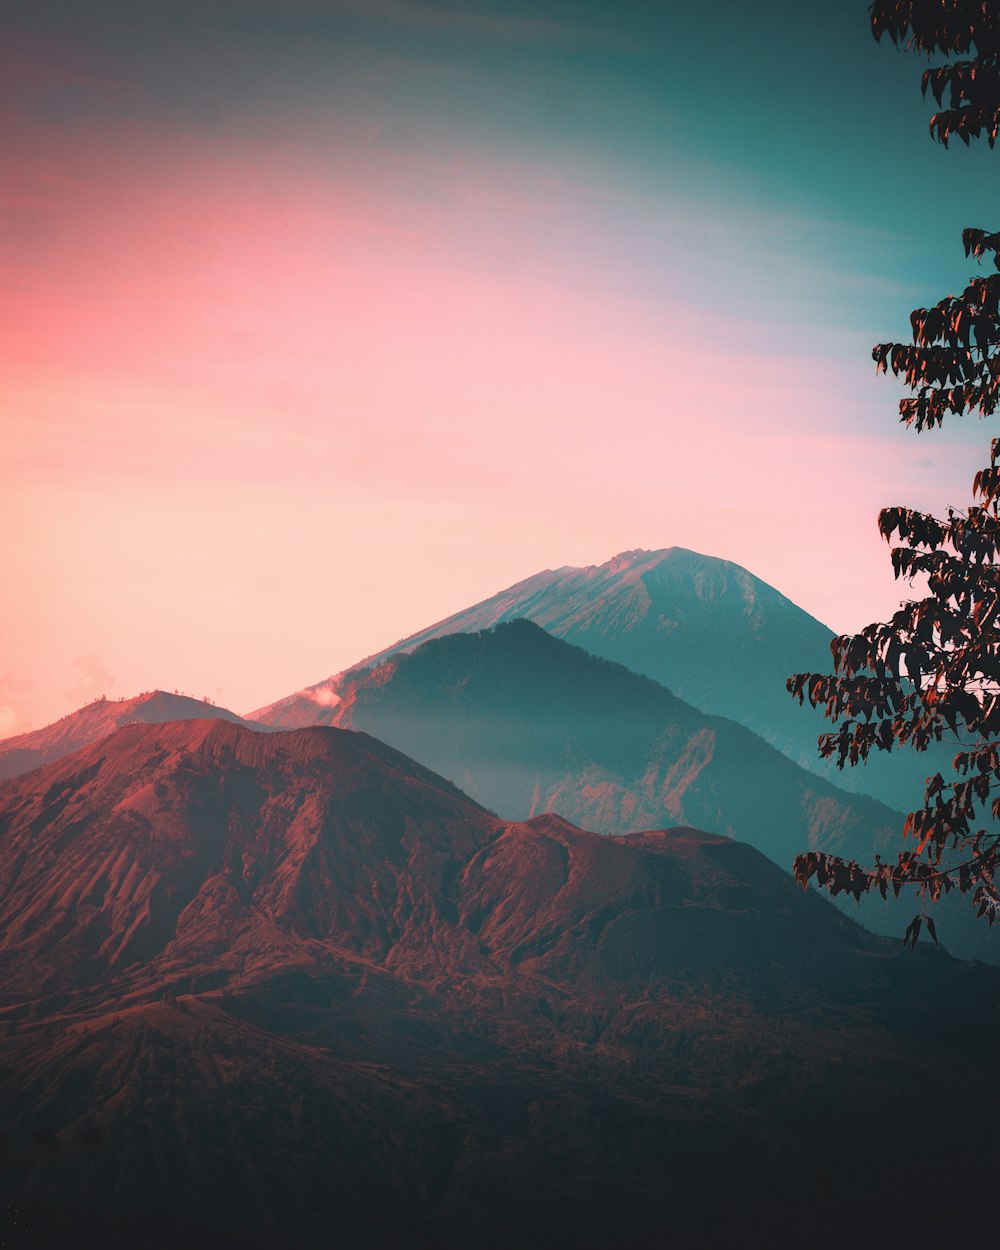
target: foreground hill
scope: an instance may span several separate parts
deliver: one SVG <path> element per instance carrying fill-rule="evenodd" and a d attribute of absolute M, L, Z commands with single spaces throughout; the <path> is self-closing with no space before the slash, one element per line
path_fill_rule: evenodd
<path fill-rule="evenodd" d="M 949 766 L 955 750 L 947 746 L 918 758 L 910 752 L 873 757 L 865 768 L 840 770 L 818 758 L 816 738 L 831 727 L 818 712 L 797 706 L 785 690 L 786 677 L 797 671 L 830 671 L 832 631 L 773 588 L 737 564 L 675 547 L 656 551 L 635 550 L 621 553 L 603 565 L 545 570 L 398 643 L 357 666 L 360 670 L 448 634 L 477 632 L 521 617 L 532 621 L 555 636 L 652 679 L 702 711 L 738 721 L 805 768 L 848 790 L 873 796 L 904 812 L 921 803 L 926 774 Z M 251 714 L 252 718 L 285 729 L 330 722 L 328 710 L 354 672 L 336 676 Z"/>
<path fill-rule="evenodd" d="M 43 728 L 0 741 L 0 780 L 5 780 L 59 759 L 106 736 L 121 726 L 135 722 L 152 723 L 191 719 L 223 719 L 255 727 L 229 711 L 201 700 L 161 691 L 153 691 L 125 700 L 97 700 Z"/>
<path fill-rule="evenodd" d="M 372 733 L 451 779 L 490 808 L 514 820 L 553 810 L 582 826 L 605 834 L 675 824 L 696 826 L 748 842 L 788 871 L 797 853 L 813 848 L 870 862 L 876 850 L 891 858 L 899 845 L 904 818 L 871 798 L 849 794 L 804 770 L 738 723 L 700 712 L 654 682 L 554 638 L 528 621 L 517 621 L 475 634 L 453 634 L 344 677 L 338 702 L 325 712 L 331 723 Z M 999 962 L 1000 944 L 993 932 L 976 921 L 968 901 L 955 898 L 939 911 L 943 939 L 953 953 Z M 900 936 L 917 908 L 911 896 L 892 904 L 875 898 L 863 900 L 863 921 L 880 932 Z"/>
<path fill-rule="evenodd" d="M 385 962 L 404 928 L 404 910 L 421 916 L 420 938 L 429 940 L 438 921 L 439 875 L 474 854 L 497 821 L 452 787 L 385 745 L 340 730 L 266 735 L 230 722 L 203 720 L 155 725 L 132 724 L 64 760 L 0 788 L 0 903 L 6 920 L 0 938 L 0 999 L 70 994 L 122 975 L 161 986 L 172 975 L 243 968 L 243 929 L 252 954 L 271 972 L 284 961 L 276 923 L 303 937 L 313 935 Z M 415 938 L 405 945 L 407 959 L 416 959 Z"/>
<path fill-rule="evenodd" d="M 746 846 L 688 828 L 600 838 L 551 815 L 513 824 L 494 817 L 424 768 L 368 736 L 329 728 L 263 736 L 219 721 L 128 727 L 66 759 L 0 787 L 0 1028 L 3 1040 L 0 1114 L 6 1151 L 0 1210 L 21 1245 L 91 1244 L 210 1247 L 585 1247 L 681 1245 L 795 1246 L 839 1244 L 853 1228 L 873 1237 L 979 1233 L 992 1217 L 978 1202 L 948 1208 L 946 1221 L 884 1197 L 912 1191 L 912 1142 L 961 1141 L 964 1182 L 975 1192 L 991 1178 L 990 1136 L 1000 1097 L 993 1065 L 999 1034 L 1000 973 L 875 939 Z"/>

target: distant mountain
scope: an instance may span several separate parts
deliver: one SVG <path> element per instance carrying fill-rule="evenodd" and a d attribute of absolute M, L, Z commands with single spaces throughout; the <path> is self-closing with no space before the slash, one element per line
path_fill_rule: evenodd
<path fill-rule="evenodd" d="M 108 735 L 117 728 L 134 722 L 159 723 L 175 720 L 220 718 L 258 728 L 264 727 L 256 722 L 247 722 L 226 709 L 190 697 L 153 690 L 130 699 L 118 700 L 99 699 L 43 728 L 0 741 L 0 781 L 14 777 L 61 758 Z"/>
<path fill-rule="evenodd" d="M 505 817 L 519 820 L 551 810 L 586 828 L 609 834 L 673 824 L 693 825 L 748 842 L 787 871 L 798 853 L 813 847 L 870 863 L 876 850 L 892 858 L 900 842 L 904 816 L 865 796 L 849 794 L 804 770 L 740 724 L 702 713 L 653 681 L 557 639 L 527 621 L 514 621 L 477 634 L 451 634 L 347 676 L 339 684 L 340 700 L 323 713 L 333 724 L 366 731 L 414 756 Z M 955 898 L 937 912 L 944 940 L 955 953 L 1000 963 L 1000 943 L 993 932 L 976 921 L 968 901 Z M 912 897 L 905 895 L 895 903 L 867 897 L 857 915 L 878 932 L 901 935 L 917 907 Z"/>
<path fill-rule="evenodd" d="M 922 804 L 924 777 L 949 764 L 955 752 L 948 745 L 919 757 L 910 752 L 873 756 L 866 767 L 842 770 L 818 758 L 816 739 L 831 726 L 816 710 L 799 707 L 786 692 L 786 678 L 796 671 L 830 672 L 832 631 L 766 583 L 735 563 L 675 547 L 656 551 L 628 550 L 600 566 L 567 567 L 541 572 L 390 647 L 356 667 L 366 668 L 435 638 L 459 632 L 471 633 L 519 618 L 527 618 L 555 636 L 655 680 L 700 710 L 739 721 L 805 768 L 847 790 L 871 795 L 904 812 Z M 285 729 L 332 721 L 330 709 L 352 669 L 251 714 L 251 718 Z"/>
<path fill-rule="evenodd" d="M 992 1177 L 1000 973 L 872 937 L 746 846 L 688 828 L 600 838 L 551 815 L 513 824 L 492 816 L 441 779 L 369 736 L 324 728 L 262 736 L 221 720 L 128 726 L 60 761 L 0 786 L 0 1119 L 5 1165 L 0 1175 L 0 1229 L 12 1243 L 113 1245 L 404 1250 L 426 1247 L 662 1246 L 665 1228 L 673 1245 L 800 1246 L 840 1246 L 857 1226 L 870 1238 L 979 1234 L 992 1225 L 989 1204 L 932 1205 L 885 1201 L 912 1188 L 913 1142 L 961 1141 L 964 1182 L 978 1192 Z"/>

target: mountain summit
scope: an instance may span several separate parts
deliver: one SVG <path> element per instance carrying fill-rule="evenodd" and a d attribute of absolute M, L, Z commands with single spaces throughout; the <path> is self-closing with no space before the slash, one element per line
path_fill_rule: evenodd
<path fill-rule="evenodd" d="M 528 619 L 551 634 L 654 679 L 700 709 L 748 722 L 759 699 L 795 713 L 783 683 L 796 664 L 814 668 L 828 663 L 832 632 L 774 589 L 734 563 L 675 547 L 655 551 L 635 550 L 619 553 L 603 565 L 545 570 L 374 655 L 354 668 L 368 668 L 400 652 L 407 652 L 432 639 L 455 633 L 472 633 L 520 618 Z M 340 675 L 254 713 L 253 718 L 287 728 L 316 722 L 315 711 L 329 688 L 335 688 Z M 769 719 L 758 708 L 756 720 Z"/>
<path fill-rule="evenodd" d="M 0 781 L 12 778 L 62 758 L 109 735 L 116 729 L 131 723 L 157 724 L 177 720 L 221 719 L 243 724 L 250 728 L 263 728 L 260 724 L 246 722 L 227 709 L 187 696 L 155 690 L 127 699 L 117 700 L 99 699 L 47 726 L 0 741 Z"/>
<path fill-rule="evenodd" d="M 652 679 L 702 711 L 739 721 L 800 765 L 850 791 L 869 794 L 900 810 L 909 810 L 920 797 L 923 778 L 941 765 L 934 753 L 918 759 L 909 754 L 872 758 L 864 769 L 840 770 L 818 758 L 816 738 L 830 726 L 817 711 L 797 706 L 785 690 L 787 677 L 797 671 L 830 671 L 832 631 L 775 589 L 736 563 L 676 547 L 652 551 L 638 549 L 620 553 L 602 565 L 545 570 L 399 642 L 347 671 L 251 714 L 252 718 L 283 729 L 336 721 L 334 707 L 355 673 L 447 634 L 477 632 L 521 617 L 530 620 L 553 635 Z M 940 752 L 948 767 L 951 752 Z"/>

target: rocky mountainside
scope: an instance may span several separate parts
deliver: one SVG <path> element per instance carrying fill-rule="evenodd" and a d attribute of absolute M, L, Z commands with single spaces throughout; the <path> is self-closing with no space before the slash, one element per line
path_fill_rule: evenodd
<path fill-rule="evenodd" d="M 715 835 L 690 832 L 606 840 L 549 813 L 526 823 L 500 820 L 422 766 L 368 735 L 327 728 L 264 736 L 219 720 L 131 726 L 53 766 L 6 784 L 0 792 L 0 902 L 6 920 L 0 942 L 1 1001 L 42 1003 L 95 992 L 116 979 L 140 999 L 149 983 L 176 991 L 175 977 L 208 974 L 233 982 L 284 968 L 291 952 L 314 943 L 434 986 L 512 966 L 578 979 L 589 965 L 605 976 L 610 932 L 657 898 L 664 906 L 682 906 L 679 929 L 692 922 L 687 903 L 695 892 L 709 908 L 742 879 L 736 913 L 751 907 L 780 928 L 783 909 L 807 915 L 828 940 L 873 941 L 811 896 L 802 909 L 786 875 L 775 872 L 757 852 Z M 678 951 L 658 935 L 658 961 L 633 971 L 641 978 L 667 974 Z M 715 860 L 743 865 L 735 874 L 710 868 Z M 708 955 L 686 940 L 682 945 L 704 965 Z M 746 964 L 746 950 L 734 950 L 727 963 Z M 606 923 L 589 924 L 602 911 Z"/>
<path fill-rule="evenodd" d="M 422 761 L 507 818 L 519 820 L 551 810 L 584 827 L 606 834 L 683 823 L 747 841 L 788 871 L 799 851 L 818 849 L 870 862 L 876 850 L 893 857 L 899 844 L 904 818 L 873 799 L 843 791 L 801 768 L 738 723 L 702 713 L 652 681 L 554 638 L 528 621 L 515 621 L 477 634 L 451 634 L 348 676 L 340 685 L 340 701 L 325 712 L 331 723 L 368 732 Z M 939 909 L 941 935 L 954 953 L 1000 963 L 1000 944 L 991 930 L 976 921 L 968 901 L 954 898 Z M 911 896 L 892 902 L 866 898 L 859 913 L 853 898 L 846 905 L 876 931 L 900 936 L 917 908 Z"/>
<path fill-rule="evenodd" d="M 955 751 L 946 745 L 919 758 L 910 752 L 873 757 L 865 768 L 841 770 L 818 758 L 816 738 L 831 727 L 817 711 L 796 705 L 784 687 L 789 674 L 802 671 L 830 672 L 832 631 L 740 565 L 675 547 L 662 550 L 623 552 L 603 565 L 543 571 L 400 642 L 352 669 L 251 714 L 251 718 L 285 729 L 330 722 L 342 687 L 356 672 L 442 636 L 480 631 L 519 618 L 531 620 L 553 635 L 650 678 L 704 712 L 737 720 L 802 766 L 846 789 L 875 797 L 904 812 L 922 803 L 924 777 L 950 763 Z"/>
<path fill-rule="evenodd" d="M 440 778 L 367 735 L 323 728 L 261 736 L 229 722 L 128 726 L 67 758 L 0 787 L 0 1018 L 3 1234 L 23 1245 L 53 1246 L 87 1235 L 92 1244 L 207 1247 L 437 1247 L 662 1246 L 665 1227 L 676 1246 L 776 1246 L 837 1245 L 858 1226 L 870 1237 L 979 1234 L 993 1217 L 976 1201 L 930 1212 L 885 1196 L 912 1192 L 913 1142 L 961 1141 L 964 1185 L 986 1186 L 992 1173 L 991 1136 L 1000 1097 L 995 1070 L 1000 972 L 872 937 L 748 846 L 686 828 L 609 838 L 585 832 L 550 814 L 513 824 L 491 815 Z"/>
<path fill-rule="evenodd" d="M 226 709 L 190 697 L 158 691 L 153 691 L 125 700 L 99 699 L 43 728 L 0 741 L 0 780 L 5 780 L 64 757 L 81 748 L 106 736 L 121 726 L 135 722 L 152 723 L 191 719 L 224 719 L 258 728 L 265 727 L 256 722 L 247 722 Z"/>

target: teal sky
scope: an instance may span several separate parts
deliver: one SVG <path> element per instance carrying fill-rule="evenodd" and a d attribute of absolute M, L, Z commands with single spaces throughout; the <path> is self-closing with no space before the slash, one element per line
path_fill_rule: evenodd
<path fill-rule="evenodd" d="M 918 59 L 871 40 L 864 3 L 737 4 L 441 3 L 238 0 L 8 3 L 0 16 L 0 132 L 3 313 L 0 381 L 5 527 L 23 537 L 1 558 L 19 607 L 3 625 L 0 731 L 17 732 L 95 696 L 162 686 L 207 694 L 242 711 L 279 697 L 544 567 L 602 562 L 620 548 L 683 545 L 741 562 L 838 630 L 856 628 L 894 608 L 900 596 L 873 524 L 881 505 L 962 506 L 991 433 L 975 421 L 921 437 L 897 427 L 895 384 L 873 377 L 871 344 L 907 333 L 909 309 L 961 288 L 974 269 L 960 251 L 964 225 L 997 226 L 997 157 L 985 148 L 943 150 L 928 139 Z"/>

